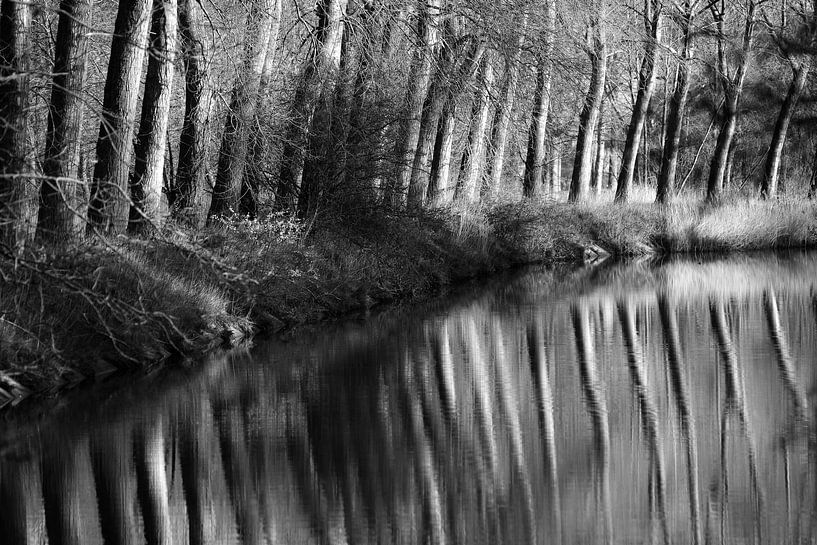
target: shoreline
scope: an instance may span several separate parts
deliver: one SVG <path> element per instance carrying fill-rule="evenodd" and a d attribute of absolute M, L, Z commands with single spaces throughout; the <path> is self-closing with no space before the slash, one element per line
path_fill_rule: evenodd
<path fill-rule="evenodd" d="M 635 205 L 621 207 L 554 204 L 501 206 L 478 212 L 438 212 L 373 219 L 337 234 L 323 230 L 306 237 L 303 232 L 261 222 L 238 222 L 207 229 L 203 235 L 179 230 L 149 239 L 128 238 L 96 239 L 93 243 L 57 251 L 35 248 L 14 259 L 0 261 L 0 284 L 5 294 L 0 304 L 0 407 L 17 405 L 25 399 L 57 396 L 67 389 L 123 371 L 149 372 L 165 365 L 190 366 L 210 353 L 242 346 L 259 334 L 280 334 L 306 324 L 317 324 L 405 301 L 416 301 L 467 281 L 525 264 L 566 265 L 634 257 L 814 248 L 817 244 L 817 207 L 810 203 L 725 205 L 711 210 L 683 203 L 675 208 Z"/>

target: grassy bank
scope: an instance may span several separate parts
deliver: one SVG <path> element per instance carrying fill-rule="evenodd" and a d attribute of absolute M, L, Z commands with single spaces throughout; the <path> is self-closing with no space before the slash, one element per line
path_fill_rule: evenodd
<path fill-rule="evenodd" d="M 521 263 L 582 261 L 589 248 L 615 257 L 676 252 L 725 251 L 812 246 L 817 240 L 817 209 L 811 203 L 744 201 L 715 207 L 683 202 L 663 209 L 646 203 L 615 206 L 608 204 L 569 205 L 556 203 L 499 206 L 477 211 L 452 210 L 403 215 L 371 214 L 363 221 L 337 223 L 332 226 L 305 226 L 279 215 L 260 221 L 224 221 L 199 232 L 171 229 L 150 239 L 96 239 L 68 249 L 31 248 L 23 256 L 0 258 L 0 405 L 36 393 L 50 393 L 117 370 L 144 370 L 171 360 L 189 362 L 214 349 L 238 345 L 259 331 L 275 331 L 299 324 L 334 317 L 397 299 L 433 293 L 446 285 Z"/>

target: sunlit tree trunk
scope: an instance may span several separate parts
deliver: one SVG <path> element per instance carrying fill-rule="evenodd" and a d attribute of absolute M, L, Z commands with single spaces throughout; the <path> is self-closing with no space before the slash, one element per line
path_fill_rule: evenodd
<path fill-rule="evenodd" d="M 208 217 L 227 216 L 237 213 L 253 121 L 257 107 L 260 86 L 274 19 L 274 0 L 253 0 L 247 19 L 245 39 L 244 62 L 241 72 L 234 84 L 230 106 L 228 110 L 219 154 L 218 167 Z"/>
<path fill-rule="evenodd" d="M 242 216 L 256 218 L 258 213 L 258 195 L 261 185 L 265 179 L 263 168 L 268 159 L 264 149 L 268 146 L 262 127 L 265 121 L 263 115 L 269 106 L 267 102 L 268 90 L 275 66 L 278 41 L 280 31 L 283 5 L 281 0 L 273 0 L 272 11 L 272 19 L 264 64 L 260 82 L 255 115 L 250 128 L 250 136 L 249 153 L 242 182 L 239 212 Z"/>
<path fill-rule="evenodd" d="M 135 163 L 131 191 L 132 204 L 128 229 L 133 233 L 146 233 L 158 227 L 167 141 L 167 135 L 176 50 L 177 20 L 177 0 L 154 0 L 148 53 L 149 57 L 139 130 L 135 152 Z"/>
<path fill-rule="evenodd" d="M 773 131 L 770 147 L 766 159 L 760 193 L 762 198 L 776 197 L 778 190 L 779 173 L 782 160 L 784 147 L 789 125 L 805 86 L 813 58 L 809 55 L 801 61 L 793 66 L 793 78 L 788 88 L 786 96 L 778 114 Z"/>
<path fill-rule="evenodd" d="M 453 192 L 449 186 L 450 182 L 451 165 L 454 142 L 454 133 L 456 126 L 456 98 L 449 92 L 437 130 L 428 191 L 428 202 L 442 204 L 449 202 L 453 196 Z"/>
<path fill-rule="evenodd" d="M 537 79 L 533 100 L 533 109 L 528 137 L 527 150 L 523 183 L 523 195 L 526 199 L 535 197 L 539 192 L 543 177 L 543 170 L 546 166 L 546 145 L 547 125 L 550 103 L 552 68 L 552 54 L 554 45 L 556 18 L 556 0 L 548 0 L 545 4 L 546 30 L 543 37 L 542 50 L 538 58 Z"/>
<path fill-rule="evenodd" d="M 717 42 L 719 75 L 724 94 L 724 115 L 716 145 L 710 165 L 706 198 L 707 202 L 715 202 L 720 198 L 726 176 L 728 161 L 728 157 L 736 131 L 739 113 L 738 108 L 749 64 L 756 23 L 755 18 L 756 0 L 748 0 L 740 54 L 737 61 L 737 66 L 732 69 L 728 66 L 724 30 L 724 7 L 712 6 L 713 15 L 717 24 L 718 36 Z"/>
<path fill-rule="evenodd" d="M 210 73 L 211 57 L 213 53 L 213 44 L 210 35 L 205 29 L 206 21 L 203 9 L 196 0 L 181 0 L 179 6 L 179 37 L 185 70 L 185 106 L 184 117 L 179 145 L 179 157 L 175 183 L 168 192 L 168 199 L 173 217 L 193 225 L 199 225 L 202 213 L 199 209 L 201 194 L 208 185 L 207 164 L 207 151 L 210 139 L 209 122 L 214 96 L 213 82 Z"/>
<path fill-rule="evenodd" d="M 562 166 L 561 143 L 555 140 L 551 143 L 550 168 L 551 170 L 550 179 L 551 188 L 549 189 L 553 192 L 559 192 L 562 188 Z"/>
<path fill-rule="evenodd" d="M 650 102 L 654 91 L 656 79 L 656 63 L 658 59 L 658 48 L 660 43 L 662 0 L 644 0 L 644 18 L 645 30 L 644 55 L 639 73 L 638 88 L 636 100 L 627 130 L 626 138 L 622 154 L 621 167 L 618 176 L 615 198 L 615 202 L 627 202 L 633 182 L 633 177 L 636 165 L 636 161 L 644 127 L 648 116 Z"/>
<path fill-rule="evenodd" d="M 593 138 L 597 125 L 604 96 L 607 67 L 607 46 L 602 12 L 603 8 L 599 2 L 595 2 L 591 8 L 590 18 L 589 39 L 592 43 L 589 53 L 591 65 L 590 81 L 583 108 L 580 115 L 575 159 L 568 201 L 573 202 L 579 202 L 584 200 L 588 197 L 593 165 Z"/>
<path fill-rule="evenodd" d="M 495 197 L 499 194 L 504 166 L 507 145 L 520 74 L 522 49 L 524 42 L 524 37 L 528 22 L 528 15 L 525 13 L 512 54 L 505 60 L 505 73 L 504 78 L 491 128 L 490 144 L 488 148 L 489 155 L 487 160 L 488 186 L 491 196 Z"/>
<path fill-rule="evenodd" d="M 87 54 L 87 35 L 92 17 L 94 0 L 62 0 L 60 4 L 51 93 L 43 168 L 44 180 L 41 187 L 37 231 L 37 237 L 43 240 L 64 241 L 78 236 L 78 226 L 81 219 L 77 217 L 79 186 L 81 179 L 79 171 L 79 157 L 84 107 L 82 94 L 84 90 Z"/>
<path fill-rule="evenodd" d="M 23 248 L 25 237 L 25 208 L 24 197 L 32 167 L 32 151 L 29 144 L 30 61 L 29 52 L 31 29 L 31 3 L 17 0 L 2 0 L 0 7 L 0 252 L 7 251 L 15 252 Z"/>
<path fill-rule="evenodd" d="M 595 156 L 591 180 L 591 189 L 594 194 L 597 194 L 603 184 L 604 168 L 607 155 L 605 136 L 604 113 L 605 115 L 605 102 L 602 101 L 599 114 L 599 119 L 596 134 Z"/>
<path fill-rule="evenodd" d="M 169 545 L 173 544 L 169 499 L 168 479 L 166 471 L 164 425 L 161 414 L 151 422 L 143 423 L 136 435 L 134 443 L 137 480 L 137 490 L 144 526 L 147 545 Z"/>
<path fill-rule="evenodd" d="M 463 154 L 460 171 L 459 178 L 463 180 L 462 184 L 458 181 L 457 186 L 462 186 L 463 190 L 462 195 L 455 195 L 455 198 L 461 197 L 467 201 L 473 201 L 478 198 L 481 188 L 483 166 L 488 134 L 487 134 L 490 117 L 491 99 L 491 94 L 493 82 L 493 64 L 490 55 L 485 55 L 482 61 L 481 74 L 477 99 L 475 103 L 468 138 L 468 143 Z"/>
<path fill-rule="evenodd" d="M 670 202 L 674 197 L 682 130 L 690 83 L 689 79 L 692 61 L 694 56 L 693 40 L 694 32 L 693 27 L 696 0 L 685 0 L 682 13 L 679 18 L 683 39 L 681 53 L 679 57 L 675 86 L 670 101 L 666 124 L 666 134 L 657 186 L 656 202 L 666 204 Z"/>
<path fill-rule="evenodd" d="M 409 79 L 409 87 L 406 98 L 406 114 L 396 141 L 395 156 L 398 163 L 396 179 L 387 192 L 387 198 L 393 205 L 403 202 L 409 186 L 415 154 L 419 140 L 423 108 L 432 74 L 434 53 L 439 39 L 438 30 L 441 7 L 441 0 L 418 0 L 418 40 L 414 54 Z"/>
<path fill-rule="evenodd" d="M 89 229 L 110 233 L 122 233 L 127 226 L 129 206 L 128 185 L 133 147 L 134 124 L 152 5 L 151 0 L 120 0 L 116 19 L 106 80 L 99 133 L 96 152 L 97 160 L 94 170 L 88 214 L 90 222 Z"/>

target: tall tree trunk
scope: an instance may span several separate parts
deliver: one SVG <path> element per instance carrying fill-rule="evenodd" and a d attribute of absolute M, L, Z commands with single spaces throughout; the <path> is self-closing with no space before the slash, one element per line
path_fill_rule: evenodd
<path fill-rule="evenodd" d="M 518 35 L 513 52 L 506 60 L 505 76 L 492 124 L 490 144 L 488 148 L 489 155 L 487 164 L 490 193 L 494 197 L 498 196 L 500 190 L 510 126 L 512 118 L 519 78 L 522 49 L 524 42 L 524 35 L 527 28 L 528 19 L 527 12 L 523 19 L 521 30 Z"/>
<path fill-rule="evenodd" d="M 344 29 L 344 18 L 347 0 L 321 0 L 316 7 L 318 23 L 315 35 L 317 46 L 313 57 L 306 62 L 293 100 L 287 135 L 282 153 L 280 174 L 276 191 L 276 206 L 281 209 L 295 209 L 300 199 L 306 206 L 313 197 L 298 195 L 303 189 L 309 193 L 316 188 L 302 188 L 306 155 L 311 143 L 310 135 L 315 125 L 315 117 L 321 104 L 334 105 L 334 93 L 337 75 L 340 67 Z M 317 125 L 328 125 L 326 117 L 331 115 L 331 108 L 323 108 L 323 118 Z"/>
<path fill-rule="evenodd" d="M 694 56 L 693 29 L 692 27 L 695 13 L 692 0 L 685 0 L 683 13 L 680 19 L 682 26 L 683 41 L 675 85 L 670 103 L 666 127 L 666 134 L 657 186 L 656 202 L 666 204 L 670 202 L 674 196 L 683 122 L 690 84 L 689 80 L 691 63 Z"/>
<path fill-rule="evenodd" d="M 415 154 L 419 140 L 423 108 L 431 79 L 434 54 L 438 40 L 438 29 L 442 0 L 418 0 L 418 40 L 409 78 L 409 87 L 406 99 L 406 114 L 398 135 L 395 147 L 395 156 L 398 161 L 396 179 L 387 192 L 387 199 L 393 204 L 402 203 L 409 186 Z"/>
<path fill-rule="evenodd" d="M 622 154 L 621 168 L 619 172 L 615 197 L 615 201 L 620 203 L 627 202 L 632 184 L 638 150 L 641 142 L 642 134 L 648 115 L 650 102 L 654 91 L 656 80 L 656 66 L 661 29 L 661 0 L 645 0 L 644 20 L 646 33 L 644 57 L 639 72 L 639 86 L 636 100 L 631 117 Z"/>
<path fill-rule="evenodd" d="M 550 181 L 550 187 L 551 193 L 557 193 L 561 191 L 562 187 L 562 166 L 561 143 L 554 139 L 551 143 L 550 170 L 551 168 Z"/>
<path fill-rule="evenodd" d="M 28 117 L 30 96 L 29 87 L 29 42 L 31 31 L 31 3 L 17 0 L 2 0 L 0 7 L 0 253 L 7 251 L 16 252 L 23 247 L 25 237 L 24 214 L 24 190 L 30 176 L 32 153 L 29 144 L 29 122 Z"/>
<path fill-rule="evenodd" d="M 115 25 L 106 79 L 101 120 L 96 152 L 97 160 L 94 170 L 88 214 L 90 223 L 89 230 L 97 229 L 109 233 L 121 233 L 126 229 L 128 219 L 129 201 L 127 193 L 133 146 L 134 121 L 150 20 L 151 0 L 120 0 Z"/>
<path fill-rule="evenodd" d="M 761 184 L 760 196 L 765 199 L 776 196 L 778 191 L 779 174 L 788 127 L 803 91 L 813 59 L 809 56 L 793 67 L 793 78 L 789 86 L 786 96 L 778 114 L 765 164 L 764 175 Z"/>
<path fill-rule="evenodd" d="M 568 202 L 579 202 L 585 200 L 589 192 L 593 163 L 592 158 L 593 138 L 599 116 L 600 110 L 604 95 L 607 65 L 607 48 L 601 4 L 592 6 L 590 29 L 592 43 L 592 49 L 589 53 L 591 64 L 591 74 L 589 86 L 580 117 L 575 157 Z"/>
<path fill-rule="evenodd" d="M 204 31 L 206 22 L 203 9 L 196 0 L 181 0 L 179 7 L 179 38 L 184 61 L 185 72 L 185 107 L 184 118 L 179 145 L 179 155 L 177 173 L 174 186 L 170 188 L 168 198 L 173 218 L 198 226 L 202 213 L 198 207 L 201 194 L 207 186 L 207 151 L 210 139 L 209 128 L 209 120 L 214 97 L 213 83 L 210 74 L 210 63 L 212 62 L 213 44 L 209 33 Z"/>
<path fill-rule="evenodd" d="M 79 234 L 77 213 L 79 184 L 82 177 L 79 171 L 79 157 L 84 107 L 82 94 L 84 89 L 87 53 L 87 30 L 91 25 L 93 0 L 61 0 L 54 62 L 43 171 L 45 177 L 41 187 L 37 231 L 37 237 L 44 240 L 63 241 L 72 239 Z"/>
<path fill-rule="evenodd" d="M 549 111 L 552 70 L 552 55 L 554 43 L 556 18 L 556 11 L 555 0 L 548 0 L 545 5 L 546 26 L 541 53 L 538 59 L 537 80 L 533 102 L 533 109 L 528 139 L 523 186 L 523 197 L 532 198 L 538 194 L 542 182 L 546 159 L 546 146 L 547 124 Z"/>
<path fill-rule="evenodd" d="M 594 194 L 597 194 L 600 189 L 603 182 L 604 172 L 604 168 L 606 157 L 605 128 L 604 124 L 605 104 L 603 100 L 599 112 L 599 119 L 596 134 L 596 139 L 595 156 L 591 180 L 591 188 Z"/>
<path fill-rule="evenodd" d="M 175 63 L 177 26 L 177 0 L 153 0 L 153 6 L 149 50 L 149 57 L 138 137 L 135 153 L 135 164 L 131 190 L 132 204 L 128 228 L 131 233 L 146 233 L 158 227 L 167 143 L 167 133 Z"/>
<path fill-rule="evenodd" d="M 720 197 L 723 188 L 727 170 L 728 156 L 736 130 L 739 113 L 738 109 L 745 79 L 750 60 L 750 54 L 754 37 L 756 0 L 749 0 L 748 2 L 740 55 L 737 66 L 732 70 L 728 68 L 724 39 L 724 13 L 713 8 L 718 30 L 718 55 L 720 76 L 725 98 L 724 117 L 713 156 L 710 165 L 706 198 L 707 202 L 716 202 Z"/>
<path fill-rule="evenodd" d="M 260 82 L 255 117 L 251 125 L 251 131 L 248 160 L 246 161 L 239 205 L 239 214 L 255 219 L 258 212 L 258 195 L 261 185 L 265 178 L 263 167 L 268 161 L 265 150 L 266 140 L 262 130 L 265 120 L 265 110 L 269 107 L 266 103 L 267 94 L 275 64 L 278 39 L 280 31 L 282 14 L 282 0 L 273 0 L 273 20 L 270 30 L 265 60 Z"/>
<path fill-rule="evenodd" d="M 273 0 L 254 0 L 247 18 L 245 39 L 244 62 L 241 72 L 233 87 L 231 103 L 227 113 L 219 156 L 218 167 L 208 217 L 229 216 L 237 212 L 245 167 L 252 121 L 257 107 L 259 91 L 274 16 Z"/>
<path fill-rule="evenodd" d="M 454 140 L 454 131 L 456 127 L 456 98 L 449 92 L 435 139 L 434 153 L 431 166 L 431 173 L 428 191 L 428 202 L 438 204 L 445 204 L 453 198 L 453 192 L 449 186 Z"/>
<path fill-rule="evenodd" d="M 493 66 L 491 57 L 487 54 L 482 61 L 481 75 L 477 98 L 474 108 L 468 139 L 468 144 L 463 154 L 459 178 L 464 180 L 462 184 L 463 190 L 461 197 L 470 202 L 475 200 L 480 196 L 483 171 L 482 167 L 484 159 L 491 104 L 491 89 L 493 82 Z"/>

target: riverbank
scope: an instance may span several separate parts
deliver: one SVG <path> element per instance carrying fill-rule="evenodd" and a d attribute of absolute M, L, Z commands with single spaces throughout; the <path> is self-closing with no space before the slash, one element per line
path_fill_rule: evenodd
<path fill-rule="evenodd" d="M 808 202 L 743 202 L 713 207 L 684 202 L 666 208 L 646 204 L 614 205 L 516 204 L 475 211 L 436 211 L 406 215 L 370 214 L 365 220 L 334 225 L 332 229 L 304 226 L 287 217 L 273 216 L 262 221 L 223 221 L 203 231 L 169 230 L 152 238 L 99 238 L 60 250 L 33 248 L 15 259 L 0 259 L 0 405 L 14 403 L 32 394 L 47 395 L 117 371 L 152 369 L 169 361 L 187 364 L 214 350 L 239 346 L 261 331 L 272 332 L 365 310 L 380 304 L 432 294 L 446 286 L 520 264 L 595 261 L 608 255 L 619 257 L 685 252 L 752 250 L 814 246 L 817 241 L 817 207 Z"/>

